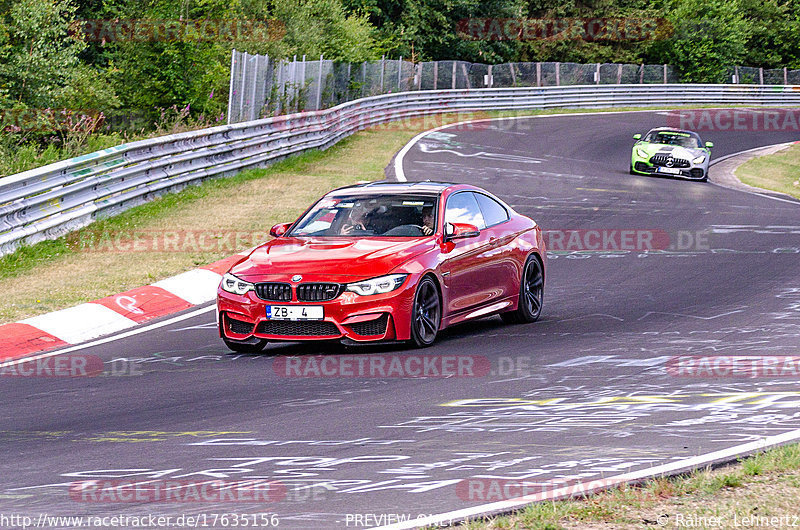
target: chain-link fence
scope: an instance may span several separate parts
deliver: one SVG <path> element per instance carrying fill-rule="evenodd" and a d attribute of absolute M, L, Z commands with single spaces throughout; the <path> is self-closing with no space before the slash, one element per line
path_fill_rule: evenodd
<path fill-rule="evenodd" d="M 456 61 L 442 61 L 415 63 L 401 59 L 356 63 L 340 63 L 325 59 L 309 60 L 305 57 L 277 61 L 267 56 L 251 55 L 233 50 L 227 123 L 235 123 L 294 112 L 325 109 L 359 98 L 383 94 L 416 90 L 459 89 L 614 84 L 663 84 L 680 82 L 677 72 L 669 65 L 603 64 L 588 64 L 545 62 L 508 63 L 493 65 Z M 732 67 L 729 77 L 732 83 L 757 84 L 800 84 L 800 70 Z"/>

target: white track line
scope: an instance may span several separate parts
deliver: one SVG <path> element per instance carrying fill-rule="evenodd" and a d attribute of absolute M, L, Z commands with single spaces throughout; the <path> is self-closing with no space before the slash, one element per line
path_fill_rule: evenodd
<path fill-rule="evenodd" d="M 507 120 L 536 119 L 571 116 L 578 116 L 604 114 L 606 115 L 636 113 L 647 113 L 666 112 L 674 109 L 654 109 L 652 110 L 624 111 L 611 111 L 607 112 L 599 111 L 593 112 L 565 113 L 542 115 L 499 117 L 497 118 L 486 118 L 474 120 L 470 120 L 444 125 L 422 132 L 410 140 L 398 153 L 394 161 L 394 165 L 395 179 L 400 182 L 408 182 L 402 166 L 403 158 L 407 153 L 420 139 L 429 134 L 441 130 L 461 125 Z"/>
<path fill-rule="evenodd" d="M 708 182 L 711 184 L 721 188 L 745 193 L 782 202 L 798 205 L 798 201 L 778 197 L 744 189 L 728 186 L 715 182 Z M 709 167 L 713 167 L 716 164 L 733 157 L 767 148 L 781 146 L 789 146 L 798 143 L 796 140 L 792 142 L 787 142 L 758 147 L 745 150 L 736 153 L 730 154 L 710 162 Z"/>
<path fill-rule="evenodd" d="M 8 361 L 0 364 L 0 368 L 4 368 L 27 362 L 33 361 L 67 353 L 107 343 L 139 334 L 148 331 L 166 326 L 216 309 L 216 305 L 214 304 L 164 321 L 138 328 L 115 335 L 96 340 L 92 342 L 77 345 L 67 348 L 41 354 Z"/>
<path fill-rule="evenodd" d="M 715 463 L 724 462 L 739 456 L 800 439 L 800 429 L 792 431 L 709 453 L 661 465 L 608 478 L 592 480 L 551 491 L 535 494 L 535 501 L 549 501 L 572 496 L 577 492 L 591 493 L 626 483 L 688 470 Z M 398 530 L 416 528 L 421 526 L 455 524 L 469 518 L 495 513 L 503 513 L 532 503 L 534 499 L 521 497 L 516 499 L 511 499 L 425 517 L 414 520 L 374 528 L 373 530 Z"/>

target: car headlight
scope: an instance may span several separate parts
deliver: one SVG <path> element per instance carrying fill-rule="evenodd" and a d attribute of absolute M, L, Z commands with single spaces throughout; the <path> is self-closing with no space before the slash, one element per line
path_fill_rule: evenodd
<path fill-rule="evenodd" d="M 636 150 L 636 154 L 638 157 L 645 158 L 645 159 L 649 157 L 648 156 L 647 152 L 643 149 L 639 147 L 637 147 Z"/>
<path fill-rule="evenodd" d="M 695 164 L 702 164 L 705 160 L 705 156 L 703 155 L 699 156 L 691 161 Z"/>
<path fill-rule="evenodd" d="M 221 288 L 225 291 L 239 295 L 243 295 L 254 289 L 254 284 L 242 280 L 230 273 L 226 273 L 223 277 L 221 283 Z"/>
<path fill-rule="evenodd" d="M 346 285 L 346 291 L 354 292 L 359 295 L 364 296 L 387 293 L 397 289 L 403 284 L 408 274 L 392 274 Z"/>

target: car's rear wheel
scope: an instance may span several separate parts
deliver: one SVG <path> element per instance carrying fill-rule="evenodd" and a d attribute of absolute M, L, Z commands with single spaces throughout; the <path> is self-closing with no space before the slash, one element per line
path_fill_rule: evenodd
<path fill-rule="evenodd" d="M 233 351 L 239 353 L 256 353 L 262 351 L 268 342 L 263 339 L 252 339 L 248 341 L 237 341 L 223 337 L 223 341 L 228 348 Z"/>
<path fill-rule="evenodd" d="M 441 321 L 441 304 L 437 285 L 430 277 L 426 276 L 421 279 L 417 287 L 412 308 L 411 329 L 411 339 L 414 345 L 419 348 L 430 346 L 436 339 Z"/>
<path fill-rule="evenodd" d="M 502 319 L 508 323 L 522 323 L 533 322 L 537 320 L 541 314 L 543 302 L 544 284 L 544 277 L 542 264 L 535 255 L 531 255 L 527 258 L 520 282 L 519 300 L 517 310 L 501 314 Z"/>

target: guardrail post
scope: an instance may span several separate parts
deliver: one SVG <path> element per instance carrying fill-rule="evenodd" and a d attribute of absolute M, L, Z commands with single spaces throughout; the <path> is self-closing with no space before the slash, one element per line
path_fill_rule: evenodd
<path fill-rule="evenodd" d="M 323 62 L 324 54 L 321 54 L 319 59 L 318 80 L 316 99 L 316 103 L 315 110 L 321 110 L 321 103 L 322 81 L 322 74 Z"/>

